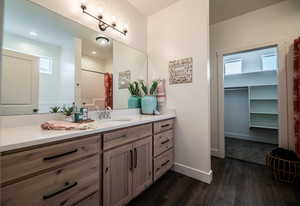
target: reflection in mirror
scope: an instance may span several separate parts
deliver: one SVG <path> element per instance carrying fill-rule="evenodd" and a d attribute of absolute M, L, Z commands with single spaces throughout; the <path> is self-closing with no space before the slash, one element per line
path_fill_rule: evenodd
<path fill-rule="evenodd" d="M 54 18 L 52 13 L 26 1 L 14 0 L 6 0 L 5 5 L 4 31 L 3 48 L 3 56 L 1 80 L 1 103 L 0 107 L 1 115 L 21 114 L 44 113 L 49 112 L 51 107 L 58 105 L 71 105 L 74 101 L 74 42 L 71 33 L 66 31 L 62 26 L 57 26 L 61 22 Z"/>
<path fill-rule="evenodd" d="M 54 112 L 54 107 L 67 107 L 72 106 L 74 102 L 80 107 L 84 102 L 91 110 L 100 109 L 109 106 L 115 109 L 127 109 L 129 93 L 127 88 L 129 81 L 142 80 L 147 81 L 147 57 L 144 53 L 109 38 L 76 22 L 61 16 L 45 8 L 26 0 L 5 0 L 4 17 L 4 35 L 2 50 L 2 67 L 0 81 L 0 115 L 12 115 Z"/>
<path fill-rule="evenodd" d="M 113 59 L 113 51 L 112 40 L 106 37 L 100 36 L 94 41 L 83 40 L 82 43 L 81 69 L 81 78 L 81 102 L 86 104 L 86 107 L 92 110 L 104 109 L 106 105 L 112 107 L 112 95 L 109 93 L 112 92 L 112 85 L 107 81 L 109 80 L 103 81 L 112 75 Z"/>

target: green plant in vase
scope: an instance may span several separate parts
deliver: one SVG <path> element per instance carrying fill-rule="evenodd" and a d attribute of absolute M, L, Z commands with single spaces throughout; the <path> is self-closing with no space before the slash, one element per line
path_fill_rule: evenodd
<path fill-rule="evenodd" d="M 129 84 L 128 89 L 131 95 L 128 100 L 128 108 L 141 108 L 141 93 L 140 89 L 139 84 L 137 81 L 133 81 L 135 82 Z"/>
<path fill-rule="evenodd" d="M 144 83 L 145 82 L 141 81 L 141 87 L 144 94 L 141 101 L 142 113 L 145 114 L 152 114 L 152 115 L 156 113 L 157 109 L 157 99 L 156 94 L 157 96 L 157 90 L 159 82 L 157 81 L 153 81 L 151 85 L 150 90 L 148 88 Z"/>
<path fill-rule="evenodd" d="M 68 107 L 64 106 L 62 109 L 64 115 L 68 117 L 69 117 L 73 114 L 74 110 L 74 107 L 72 106 Z"/>
<path fill-rule="evenodd" d="M 50 107 L 50 113 L 59 113 L 60 111 L 60 106 L 53 106 L 55 107 Z"/>

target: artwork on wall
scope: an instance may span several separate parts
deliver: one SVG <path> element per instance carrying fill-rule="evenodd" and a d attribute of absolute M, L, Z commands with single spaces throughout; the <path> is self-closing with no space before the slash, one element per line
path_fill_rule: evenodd
<path fill-rule="evenodd" d="M 178 60 L 170 61 L 169 64 L 169 84 L 177 84 L 188 83 L 192 83 L 193 67 L 193 59 L 191 56 L 190 58 L 186 58 Z"/>
<path fill-rule="evenodd" d="M 128 71 L 119 72 L 119 79 L 118 83 L 119 81 L 118 87 L 119 85 L 119 89 L 127 89 L 131 80 L 131 72 L 130 70 L 126 70 Z"/>

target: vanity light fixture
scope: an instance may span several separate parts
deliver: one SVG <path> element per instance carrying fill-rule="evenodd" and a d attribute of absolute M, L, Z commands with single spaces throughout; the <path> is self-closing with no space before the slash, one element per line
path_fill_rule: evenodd
<path fill-rule="evenodd" d="M 116 18 L 114 15 L 111 20 L 111 24 L 104 21 L 103 18 L 103 10 L 102 8 L 98 8 L 97 10 L 98 14 L 97 15 L 99 16 L 96 16 L 87 11 L 86 0 L 80 0 L 82 12 L 87 15 L 95 19 L 99 22 L 98 25 L 99 29 L 102 31 L 106 31 L 106 29 L 110 28 L 124 35 L 126 35 L 128 32 L 128 28 L 127 26 L 123 26 L 123 30 L 118 29 L 117 26 Z"/>
<path fill-rule="evenodd" d="M 96 37 L 96 41 L 100 43 L 101 46 L 105 46 L 109 44 L 109 39 L 108 38 L 103 36 L 98 36 L 100 37 Z"/>

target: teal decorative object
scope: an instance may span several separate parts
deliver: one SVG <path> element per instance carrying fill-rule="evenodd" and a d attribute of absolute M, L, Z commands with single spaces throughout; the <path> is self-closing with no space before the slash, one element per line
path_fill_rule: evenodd
<path fill-rule="evenodd" d="M 137 108 L 141 108 L 141 97 L 139 96 L 130 96 L 128 100 L 128 108 L 131 109 Z"/>
<path fill-rule="evenodd" d="M 156 96 L 145 96 L 143 97 L 142 98 L 141 103 L 142 111 L 141 109 L 142 113 L 143 114 L 149 114 L 153 115 L 157 109 L 157 100 Z"/>

